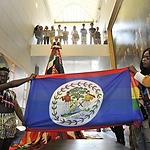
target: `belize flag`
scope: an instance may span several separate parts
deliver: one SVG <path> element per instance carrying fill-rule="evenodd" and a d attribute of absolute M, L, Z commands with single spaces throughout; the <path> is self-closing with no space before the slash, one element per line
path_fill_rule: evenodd
<path fill-rule="evenodd" d="M 130 123 L 134 121 L 144 119 L 138 106 L 139 93 L 138 86 L 137 82 L 133 78 L 127 67 L 122 69 L 118 69 L 102 71 L 68 74 L 46 75 L 41 75 L 37 76 L 35 80 L 32 80 L 29 93 L 25 114 L 25 121 L 26 125 L 29 129 L 48 130 L 66 131 L 76 130 L 96 128 L 103 127 L 108 127 L 113 125 Z"/>

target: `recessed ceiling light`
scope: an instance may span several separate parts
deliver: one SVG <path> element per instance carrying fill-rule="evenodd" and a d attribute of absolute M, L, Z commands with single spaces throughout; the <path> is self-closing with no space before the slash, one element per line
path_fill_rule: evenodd
<path fill-rule="evenodd" d="M 36 8 L 38 8 L 38 3 L 36 1 L 36 5 L 35 3 Z"/>

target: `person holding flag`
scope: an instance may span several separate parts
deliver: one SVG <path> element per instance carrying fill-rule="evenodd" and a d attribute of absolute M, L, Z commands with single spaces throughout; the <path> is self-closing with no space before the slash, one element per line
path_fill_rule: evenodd
<path fill-rule="evenodd" d="M 144 50 L 142 56 L 140 63 L 140 66 L 141 72 L 138 72 L 134 66 L 130 66 L 129 69 L 129 70 L 135 74 L 134 78 L 141 84 L 139 86 L 141 97 L 139 100 L 139 103 L 141 110 L 143 114 L 144 119 L 139 126 L 140 127 L 135 127 L 135 132 L 137 139 L 138 149 L 141 150 L 149 150 L 150 148 L 150 134 L 149 117 L 148 117 L 150 114 L 150 96 L 149 83 L 150 65 L 150 48 L 148 48 Z"/>
<path fill-rule="evenodd" d="M 51 47 L 51 51 L 52 50 L 50 55 L 46 69 L 45 75 L 46 74 L 57 74 L 64 73 L 64 70 L 62 62 L 62 58 L 60 53 L 60 49 L 62 49 L 61 43 L 59 41 L 58 43 L 58 38 L 56 35 L 55 39 L 55 43 L 54 41 Z"/>
<path fill-rule="evenodd" d="M 15 135 L 16 131 L 16 114 L 21 121 L 23 125 L 24 124 L 24 120 L 22 111 L 17 101 L 15 92 L 12 91 L 7 88 L 11 88 L 19 86 L 35 78 L 36 76 L 35 74 L 31 74 L 31 76 L 26 78 L 15 80 L 8 82 L 7 81 L 9 78 L 9 72 L 10 72 L 9 68 L 3 67 L 1 67 L 0 70 L 0 150 L 8 150 Z"/>

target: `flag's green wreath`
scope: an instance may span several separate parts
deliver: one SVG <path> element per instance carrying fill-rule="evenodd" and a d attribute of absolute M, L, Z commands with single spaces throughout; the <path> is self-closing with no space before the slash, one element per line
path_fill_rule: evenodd
<path fill-rule="evenodd" d="M 55 121 L 60 121 L 62 125 L 63 124 L 65 124 L 63 123 L 70 125 L 76 125 L 81 122 L 82 123 L 85 119 L 89 119 L 91 115 L 95 113 L 95 111 L 98 107 L 100 102 L 100 100 L 102 96 L 101 90 L 99 89 L 94 85 L 90 83 L 89 85 L 87 82 L 83 82 L 83 84 L 81 81 L 76 83 L 71 83 L 69 86 L 68 83 L 65 87 L 60 89 L 61 90 L 56 92 L 58 93 L 54 96 L 54 100 L 52 100 L 52 104 L 51 109 L 52 107 L 52 115 Z M 96 96 L 97 100 L 95 106 L 94 104 L 90 110 L 89 109 L 89 114 L 84 116 L 85 117 L 81 117 L 77 120 L 66 120 L 68 119 L 60 118 L 57 114 L 57 106 L 58 100 L 62 99 L 59 97 L 62 96 L 62 92 L 64 92 L 69 91 L 67 90 L 75 87 L 80 87 L 82 86 L 86 88 L 93 89 L 91 90 L 95 91 Z"/>

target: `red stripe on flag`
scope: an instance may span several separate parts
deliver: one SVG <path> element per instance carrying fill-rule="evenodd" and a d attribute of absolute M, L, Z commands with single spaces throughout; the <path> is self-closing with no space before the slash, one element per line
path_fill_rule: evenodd
<path fill-rule="evenodd" d="M 100 75 L 99 76 L 105 75 L 109 75 L 111 74 L 123 72 L 123 71 L 128 70 L 128 67 L 124 67 L 126 68 L 116 69 L 102 71 L 88 72 L 78 73 L 64 74 L 56 74 L 52 75 L 54 74 L 44 75 L 39 75 L 36 77 L 37 79 L 42 78 L 74 78 L 74 77 L 78 78 L 87 77 L 92 77 Z"/>

